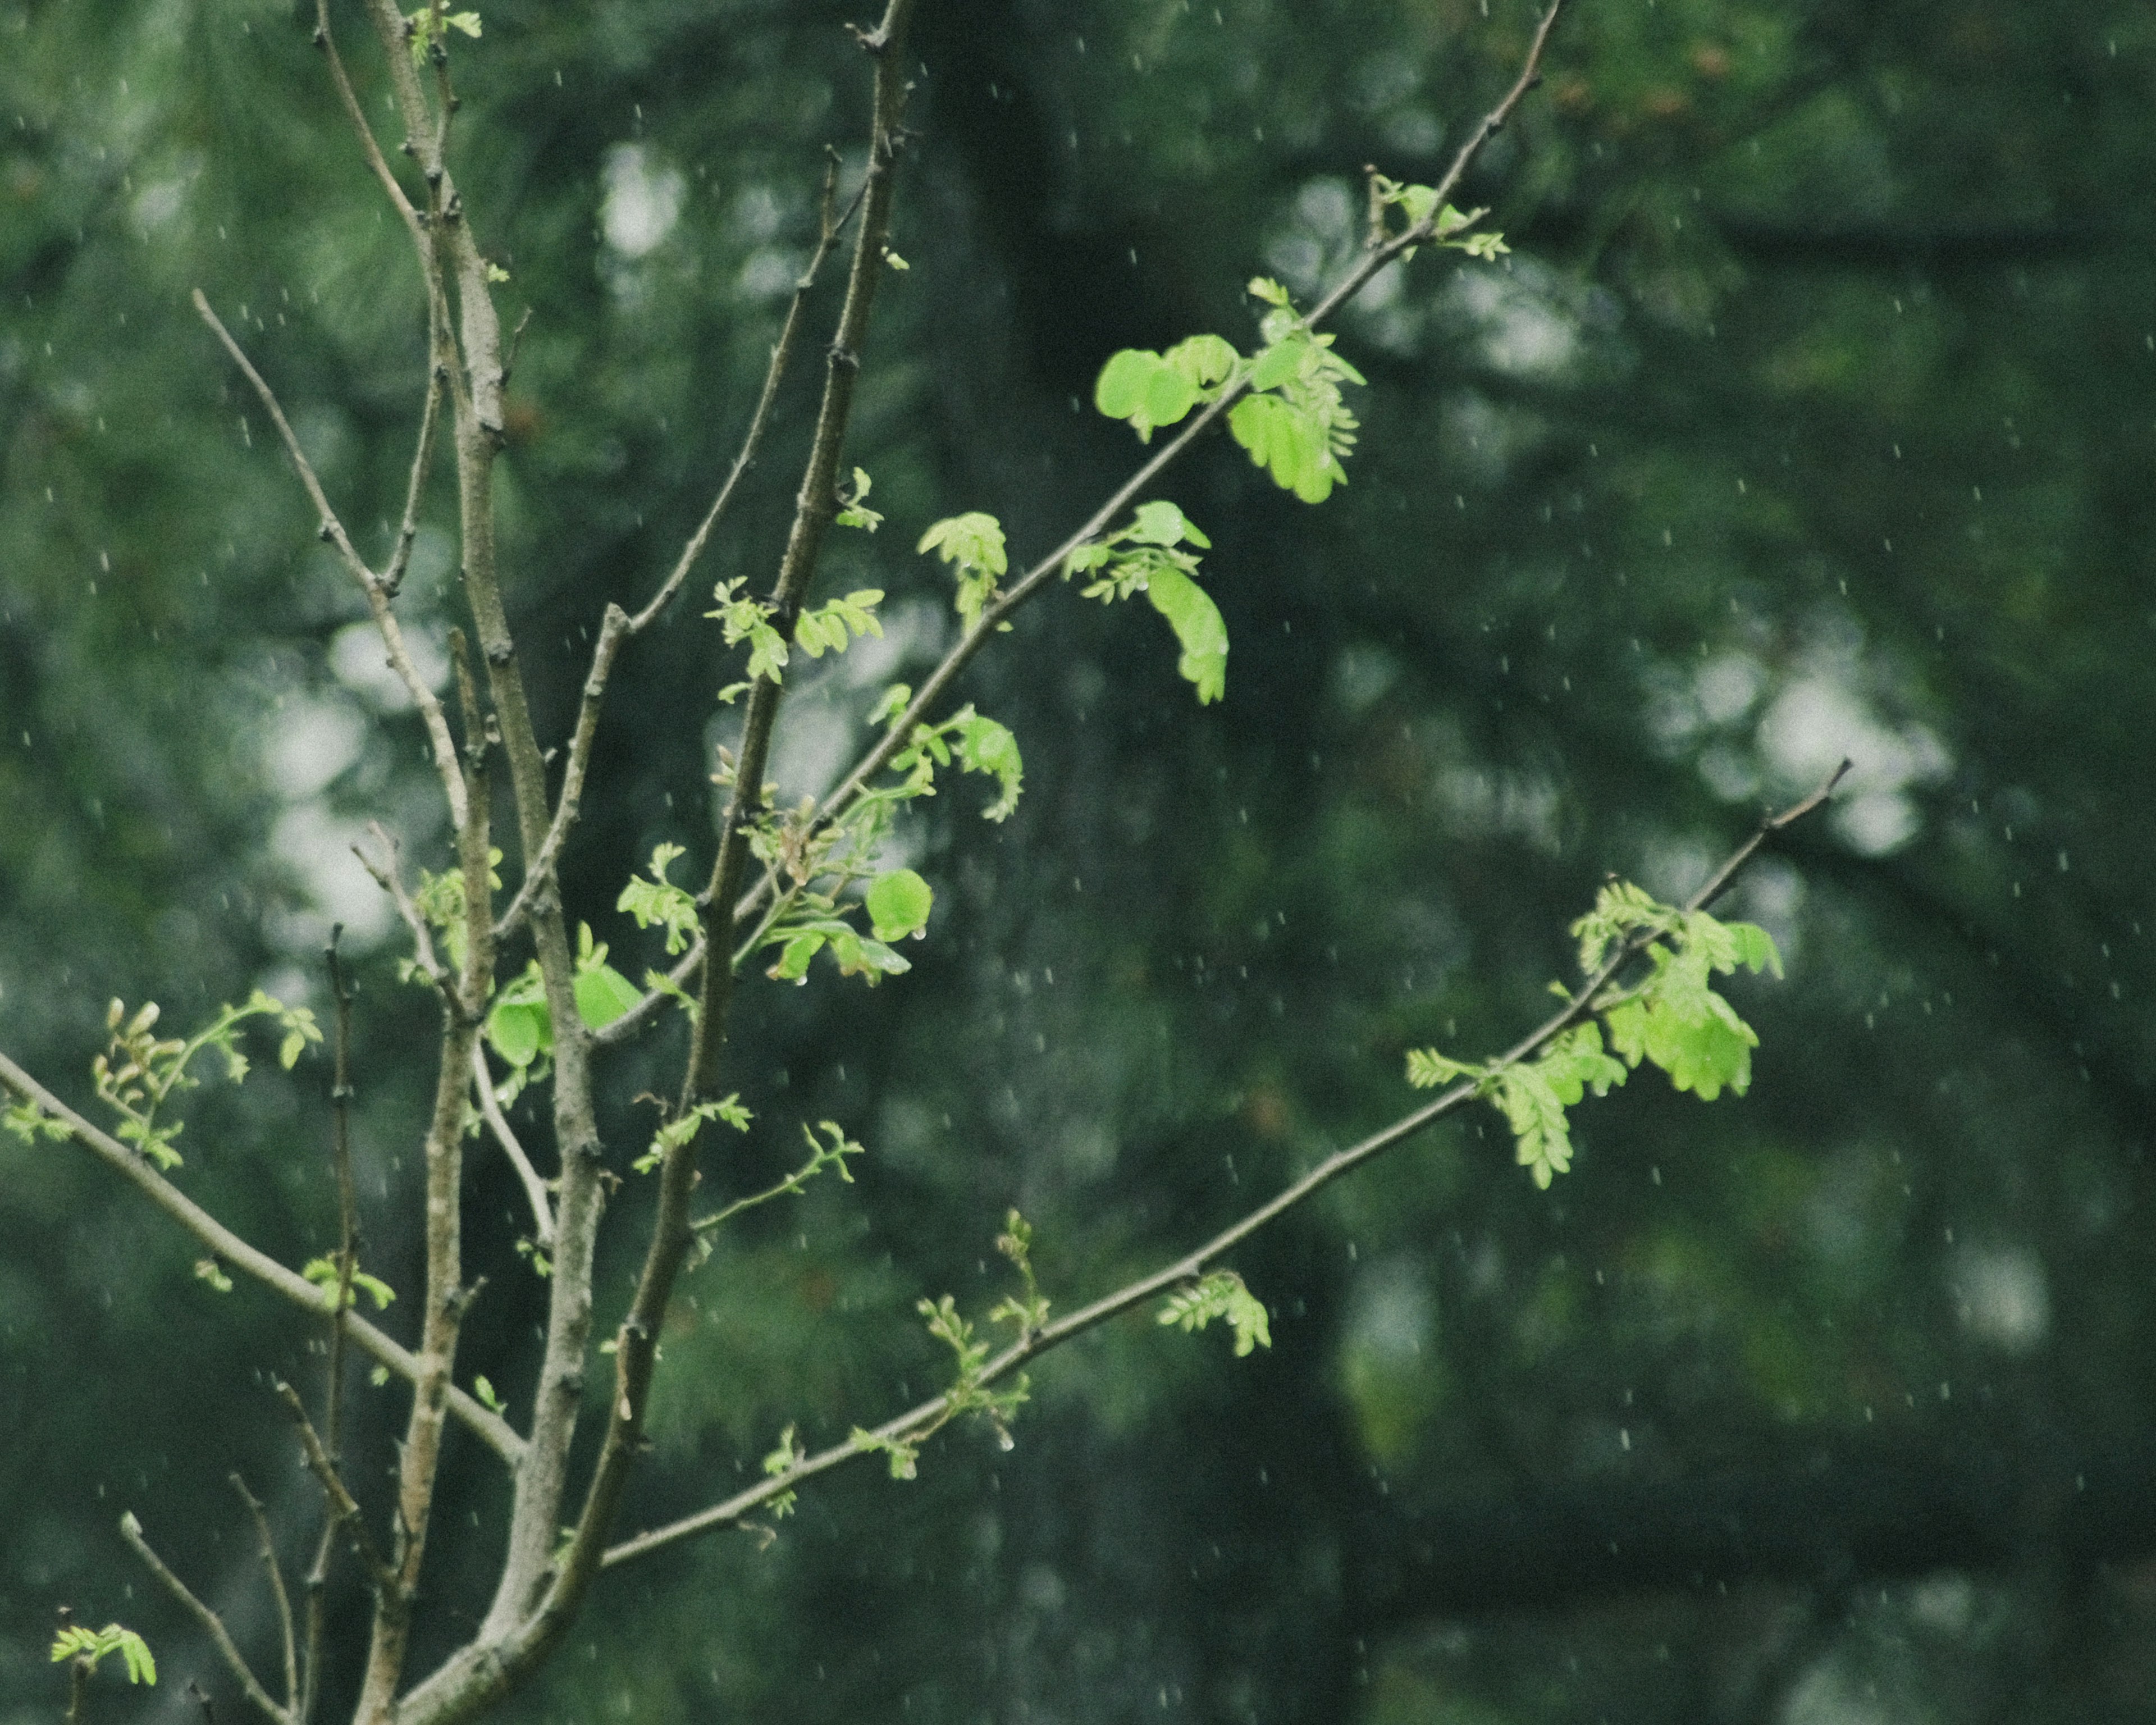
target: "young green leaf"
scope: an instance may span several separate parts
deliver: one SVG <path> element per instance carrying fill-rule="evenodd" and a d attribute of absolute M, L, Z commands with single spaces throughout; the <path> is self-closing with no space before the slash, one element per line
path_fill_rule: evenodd
<path fill-rule="evenodd" d="M 901 869 L 881 875 L 870 886 L 864 896 L 876 939 L 886 942 L 923 932 L 933 904 L 932 890 L 921 875 L 909 869 Z"/>
<path fill-rule="evenodd" d="M 627 977 L 606 963 L 608 946 L 593 941 L 588 925 L 579 925 L 579 951 L 572 988 L 580 1017 L 588 1029 L 601 1029 L 634 1007 L 641 999 L 640 992 Z"/>
<path fill-rule="evenodd" d="M 974 713 L 968 707 L 957 729 L 957 750 L 963 769 L 995 777 L 999 785 L 999 797 L 983 812 L 985 819 L 999 823 L 1014 812 L 1022 788 L 1023 763 L 1014 735 L 998 721 Z"/>
<path fill-rule="evenodd" d="M 1146 593 L 1153 608 L 1168 620 L 1183 649 L 1178 662 L 1178 673 L 1194 684 L 1201 706 L 1222 698 L 1229 643 L 1224 621 L 1213 599 L 1181 570 L 1163 566 L 1149 572 Z"/>
<path fill-rule="evenodd" d="M 1176 1290 L 1167 1296 L 1157 1322 L 1164 1326 L 1178 1325 L 1187 1332 L 1203 1329 L 1215 1317 L 1224 1317 L 1235 1334 L 1235 1353 L 1239 1358 L 1247 1357 L 1258 1346 L 1270 1347 L 1269 1317 L 1264 1306 L 1249 1290 L 1237 1272 L 1223 1270 L 1211 1272 L 1193 1283 Z"/>
<path fill-rule="evenodd" d="M 666 951 L 670 957 L 685 950 L 698 926 L 698 915 L 692 896 L 666 879 L 671 863 L 685 853 L 681 845 L 663 842 L 654 849 L 649 878 L 633 877 L 618 898 L 616 908 L 632 916 L 641 929 L 658 924 L 665 927 Z"/>
<path fill-rule="evenodd" d="M 1008 565 L 1004 534 L 996 518 L 983 512 L 972 511 L 932 524 L 922 535 L 916 548 L 921 555 L 933 550 L 959 573 L 956 608 L 968 628 L 973 627 Z"/>

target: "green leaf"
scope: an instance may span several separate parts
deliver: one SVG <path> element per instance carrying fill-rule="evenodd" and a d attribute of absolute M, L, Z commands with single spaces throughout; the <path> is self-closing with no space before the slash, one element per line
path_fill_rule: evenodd
<path fill-rule="evenodd" d="M 1298 332 L 1272 344 L 1255 359 L 1249 385 L 1253 391 L 1271 391 L 1300 373 L 1312 349 L 1309 339 Z"/>
<path fill-rule="evenodd" d="M 934 523 L 923 533 L 916 548 L 920 554 L 934 549 L 944 561 L 967 569 L 978 569 L 1000 578 L 1008 569 L 1004 534 L 996 518 L 982 511 L 972 511 Z"/>
<path fill-rule="evenodd" d="M 932 890 L 922 877 L 911 869 L 901 869 L 881 875 L 870 886 L 864 896 L 877 940 L 890 942 L 924 931 L 933 902 Z"/>
<path fill-rule="evenodd" d="M 1287 402 L 1275 395 L 1250 395 L 1239 401 L 1229 413 L 1231 433 L 1250 454 L 1254 464 L 1267 470 L 1276 484 L 1309 503 L 1323 502 L 1335 482 L 1344 477 L 1327 446 L 1323 429 Z"/>
<path fill-rule="evenodd" d="M 1224 692 L 1225 669 L 1229 644 L 1224 620 L 1212 598 L 1182 571 L 1165 567 L 1150 572 L 1146 594 L 1152 605 L 1169 623 L 1183 649 L 1178 662 L 1178 672 L 1194 685 L 1200 705 L 1220 699 Z"/>
<path fill-rule="evenodd" d="M 666 879 L 671 863 L 685 853 L 683 846 L 664 842 L 654 849 L 648 878 L 634 877 L 624 886 L 615 907 L 632 916 L 640 929 L 659 924 L 665 929 L 667 953 L 674 956 L 686 949 L 700 919 L 691 895 Z"/>
<path fill-rule="evenodd" d="M 1481 1081 L 1486 1069 L 1445 1057 L 1434 1049 L 1409 1050 L 1406 1056 L 1407 1080 L 1412 1086 L 1422 1089 L 1434 1088 L 1464 1077 Z"/>
<path fill-rule="evenodd" d="M 544 1005 L 512 1002 L 506 999 L 498 1001 L 490 1010 L 486 1023 L 486 1036 L 498 1055 L 512 1065 L 527 1066 L 550 1042 L 550 1022 Z"/>
<path fill-rule="evenodd" d="M 1229 378 L 1241 359 L 1234 346 L 1217 335 L 1200 334 L 1187 337 L 1161 356 L 1164 362 L 1202 390 Z"/>
<path fill-rule="evenodd" d="M 1014 733 L 993 718 L 969 712 L 958 726 L 957 737 L 959 757 L 964 770 L 995 776 L 1001 789 L 998 799 L 983 811 L 983 819 L 999 823 L 1014 812 L 1022 788 L 1023 763 Z"/>
<path fill-rule="evenodd" d="M 1144 350 L 1123 349 L 1111 356 L 1096 379 L 1095 404 L 1098 412 L 1111 419 L 1126 420 L 1139 411 L 1149 380 L 1158 362 L 1158 355 Z"/>
<path fill-rule="evenodd" d="M 348 1309 L 355 1301 L 357 1292 L 365 1291 L 372 1300 L 377 1311 L 383 1309 L 397 1297 L 393 1290 L 383 1281 L 354 1266 L 346 1287 L 345 1304 Z M 302 1267 L 302 1276 L 333 1296 L 340 1278 L 336 1260 L 327 1256 L 316 1256 Z"/>
<path fill-rule="evenodd" d="M 1154 429 L 1177 423 L 1208 393 L 1205 385 L 1226 376 L 1237 360 L 1233 349 L 1218 336 L 1197 336 L 1181 343 L 1166 357 L 1147 350 L 1124 349 L 1110 357 L 1096 382 L 1095 405 L 1105 416 L 1129 422 L 1144 442 Z"/>
<path fill-rule="evenodd" d="M 773 979 L 804 982 L 809 963 L 827 942 L 822 933 L 811 931 L 794 935 L 784 943 L 779 959 L 766 973 Z"/>
<path fill-rule="evenodd" d="M 959 572 L 955 607 L 968 628 L 974 626 L 1008 566 L 1004 534 L 996 518 L 983 512 L 973 511 L 932 524 L 923 534 L 916 548 L 922 555 L 932 550 Z"/>
<path fill-rule="evenodd" d="M 626 976 L 612 967 L 603 963 L 579 971 L 574 980 L 574 992 L 579 1015 L 588 1028 L 598 1030 L 615 1021 L 640 1002 L 641 992 Z"/>
<path fill-rule="evenodd" d="M 1177 1325 L 1188 1332 L 1204 1328 L 1214 1317 L 1224 1317 L 1235 1334 L 1235 1353 L 1238 1358 L 1247 1357 L 1258 1346 L 1270 1347 L 1269 1316 L 1262 1302 L 1251 1294 L 1238 1273 L 1226 1270 L 1213 1271 L 1194 1283 L 1168 1294 L 1157 1321 L 1163 1326 Z"/>
<path fill-rule="evenodd" d="M 1210 540 L 1194 526 L 1175 503 L 1156 499 L 1139 506 L 1134 512 L 1134 520 L 1128 531 L 1131 538 L 1141 543 L 1171 547 L 1185 542 L 1205 549 L 1210 547 Z M 1072 568 L 1081 567 L 1074 554 Z"/>

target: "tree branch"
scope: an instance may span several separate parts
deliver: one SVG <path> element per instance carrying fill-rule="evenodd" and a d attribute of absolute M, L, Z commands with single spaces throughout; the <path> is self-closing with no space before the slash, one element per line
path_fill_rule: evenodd
<path fill-rule="evenodd" d="M 546 890 L 569 833 L 578 818 L 583 788 L 608 683 L 620 647 L 649 627 L 665 610 L 703 552 L 743 476 L 756 464 L 779 387 L 797 346 L 804 301 L 837 238 L 866 193 L 866 179 L 844 213 L 834 213 L 836 158 L 827 167 L 820 208 L 819 242 L 797 282 L 745 438 L 716 497 L 657 593 L 634 617 L 613 603 L 605 610 L 569 747 L 562 790 L 543 845 L 495 929 L 505 938 L 516 928 L 536 895 Z"/>
<path fill-rule="evenodd" d="M 391 663 L 424 719 L 454 824 L 461 824 L 466 815 L 466 793 L 441 706 L 417 670 L 389 603 L 393 592 L 359 555 L 325 492 L 273 392 L 213 311 L 200 289 L 192 292 L 192 303 L 252 386 L 273 424 L 320 517 L 320 537 L 332 543 L 367 598 Z"/>
<path fill-rule="evenodd" d="M 534 1213 L 536 1243 L 542 1250 L 552 1250 L 554 1237 L 554 1221 L 547 1187 L 529 1159 L 500 1106 L 482 1044 L 475 1038 L 472 1052 L 474 1081 L 482 1118 L 517 1173 Z"/>
<path fill-rule="evenodd" d="M 1478 1097 L 1480 1084 L 1467 1079 L 1355 1144 L 1337 1152 L 1272 1197 L 1183 1255 L 1019 1339 L 990 1360 L 968 1385 L 978 1389 L 1005 1379 L 1034 1358 L 1122 1313 L 1196 1279 L 1241 1242 L 1326 1186 Z M 806 1480 L 871 1451 L 850 1440 L 803 1459 L 798 1466 L 695 1514 L 620 1543 L 605 1552 L 603 1568 L 626 1563 L 706 1531 L 738 1525 L 744 1516 Z M 1620 946 L 1559 1009 L 1488 1065 L 1492 1072 L 1527 1060 L 1594 1010 L 1602 989 L 1658 935 L 1646 930 Z M 1850 768 L 1845 761 L 1819 789 L 1786 811 L 1769 817 L 1686 903 L 1686 911 L 1698 911 L 1720 893 L 1765 839 L 1820 805 Z M 947 1393 L 926 1401 L 874 1429 L 872 1438 L 886 1441 L 916 1439 L 942 1425 L 955 1411 L 953 1395 Z"/>
<path fill-rule="evenodd" d="M 311 1313 L 335 1312 L 334 1296 L 243 1239 L 187 1198 L 132 1149 L 81 1117 L 4 1053 L 0 1053 L 0 1083 L 43 1113 L 66 1125 L 71 1139 L 131 1182 L 215 1257 L 257 1280 Z M 526 1444 L 505 1421 L 461 1390 L 451 1389 L 449 1405 L 458 1419 L 513 1469 L 521 1465 Z M 349 1309 L 339 1316 L 344 1332 L 374 1359 L 408 1380 L 417 1380 L 419 1365 L 409 1351 Z"/>
<path fill-rule="evenodd" d="M 336 1466 L 306 1414 L 303 1403 L 290 1385 L 280 1379 L 273 1386 L 294 1420 L 307 1464 L 320 1485 L 335 1524 L 344 1529 L 371 1586 L 377 1594 L 395 1586 L 396 1574 L 382 1558 L 366 1526 L 362 1508 L 343 1483 Z"/>
<path fill-rule="evenodd" d="M 835 480 L 870 308 L 884 262 L 901 117 L 908 89 L 900 60 L 914 0 L 890 0 L 877 30 L 860 39 L 876 62 L 868 178 L 844 305 L 830 352 L 824 393 L 788 540 L 770 603 L 790 631 L 837 505 Z M 635 1296 L 619 1333 L 608 1430 L 570 1547 L 548 1597 L 547 1609 L 574 1611 L 597 1568 L 636 1451 L 655 1357 L 655 1344 L 678 1271 L 694 1237 L 689 1210 L 697 1175 L 696 1138 L 670 1145 L 662 1157 L 657 1215 Z M 734 902 L 748 855 L 748 829 L 761 805 L 762 774 L 782 689 L 777 679 L 766 676 L 752 688 L 737 773 L 710 886 L 701 900 L 706 947 L 725 953 L 732 945 Z M 730 1002 L 732 966 L 707 963 L 678 1107 L 685 1114 L 713 1086 Z"/>
<path fill-rule="evenodd" d="M 228 1476 L 229 1482 L 247 1507 L 255 1527 L 259 1552 L 272 1593 L 279 1622 L 285 1677 L 286 1701 L 284 1711 L 287 1718 L 296 1720 L 302 1697 L 297 1640 L 290 1602 L 263 1505 L 257 1500 L 237 1471 Z"/>
<path fill-rule="evenodd" d="M 124 1541 L 207 1634 L 249 1700 L 268 1717 L 280 1725 L 292 1725 L 289 1713 L 275 1702 L 254 1676 L 218 1614 L 212 1610 L 162 1561 L 144 1539 L 138 1519 L 131 1511 L 121 1517 L 119 1528 Z"/>

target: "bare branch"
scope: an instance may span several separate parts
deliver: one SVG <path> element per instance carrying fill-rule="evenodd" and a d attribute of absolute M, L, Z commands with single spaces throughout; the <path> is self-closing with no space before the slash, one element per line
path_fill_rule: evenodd
<path fill-rule="evenodd" d="M 483 1045 L 475 1039 L 472 1052 L 474 1081 L 482 1118 L 518 1174 L 534 1213 L 536 1242 L 542 1249 L 551 1250 L 554 1239 L 554 1223 L 548 1190 L 526 1154 L 499 1104 Z"/>
<path fill-rule="evenodd" d="M 378 1591 L 394 1586 L 396 1576 L 378 1551 L 365 1524 L 362 1511 L 342 1481 L 336 1467 L 305 1413 L 304 1404 L 291 1386 L 280 1378 L 273 1386 L 293 1419 L 309 1468 L 315 1474 L 336 1523 L 344 1530 L 372 1587 Z"/>
<path fill-rule="evenodd" d="M 434 953 L 429 928 L 403 882 L 398 861 L 401 847 L 378 820 L 368 824 L 368 830 L 383 847 L 388 860 L 379 865 L 355 844 L 352 852 L 384 892 L 389 895 L 414 942 L 414 963 L 429 981 L 446 993 L 451 987 L 451 979 Z"/>
<path fill-rule="evenodd" d="M 236 1471 L 228 1476 L 229 1481 L 249 1510 L 257 1533 L 258 1550 L 272 1592 L 279 1621 L 285 1676 L 286 1699 L 285 1712 L 288 1718 L 295 1716 L 300 1704 L 301 1690 L 297 1645 L 290 1599 L 263 1504 L 253 1494 Z"/>
<path fill-rule="evenodd" d="M 334 1312 L 333 1296 L 250 1244 L 192 1202 L 134 1151 L 77 1113 L 4 1053 L 0 1053 L 0 1084 L 68 1127 L 70 1138 L 136 1185 L 218 1260 L 254 1278 L 311 1313 Z M 526 1444 L 506 1422 L 463 1391 L 451 1389 L 450 1409 L 462 1422 L 513 1469 L 521 1464 Z M 339 1316 L 346 1333 L 378 1363 L 410 1381 L 418 1379 L 419 1365 L 410 1352 L 349 1309 Z"/>
<path fill-rule="evenodd" d="M 123 1515 L 119 1526 L 123 1540 L 208 1635 L 249 1700 L 268 1717 L 281 1725 L 291 1725 L 290 1714 L 275 1702 L 254 1676 L 218 1615 L 208 1607 L 162 1561 L 144 1539 L 138 1519 L 130 1512 Z"/>
<path fill-rule="evenodd" d="M 1198 1247 L 1013 1343 L 984 1366 L 971 1386 L 983 1389 L 1008 1377 L 1036 1357 L 1141 1304 L 1193 1281 L 1238 1245 L 1330 1183 L 1466 1105 L 1479 1094 L 1476 1081 L 1461 1081 L 1421 1106 L 1332 1156 Z M 804 1458 L 794 1467 L 687 1517 L 621 1542 L 606 1551 L 602 1566 L 613 1568 L 704 1532 L 739 1525 L 744 1517 L 802 1482 L 870 1451 L 850 1440 Z M 1493 1070 L 1526 1061 L 1593 1010 L 1600 991 L 1656 937 L 1650 930 L 1622 944 L 1560 1009 L 1489 1065 Z M 1822 804 L 1847 768 L 1845 762 L 1818 791 L 1780 814 L 1770 816 L 1685 905 L 1697 911 L 1722 891 L 1764 839 Z M 956 1410 L 948 1394 L 931 1399 L 875 1428 L 873 1438 L 888 1440 L 917 1440 L 942 1426 Z"/>
<path fill-rule="evenodd" d="M 789 634 L 838 506 L 835 479 L 875 289 L 884 269 L 901 122 L 909 88 L 896 48 L 903 40 L 914 0 L 890 0 L 877 30 L 862 42 L 876 62 L 865 195 L 817 423 L 776 585 L 768 602 Z M 619 1332 L 608 1431 L 573 1536 L 548 1596 L 549 1608 L 575 1609 L 596 1570 L 640 1438 L 657 1342 L 675 1277 L 693 1239 L 689 1208 L 697 1176 L 696 1137 L 668 1145 L 661 1158 L 658 1208 L 635 1296 Z M 779 681 L 763 676 L 751 690 L 737 772 L 709 886 L 700 901 L 706 949 L 725 954 L 732 945 L 733 905 L 748 860 L 748 829 L 761 807 L 763 769 L 781 694 Z M 733 982 L 730 963 L 706 963 L 678 1109 L 684 1115 L 713 1087 Z"/>
<path fill-rule="evenodd" d="M 427 241 L 418 213 L 390 167 L 367 121 L 345 69 L 330 26 L 328 0 L 317 0 L 315 43 L 324 53 L 336 91 L 360 141 L 363 156 L 417 244 L 424 249 Z"/>
<path fill-rule="evenodd" d="M 437 296 L 429 295 L 430 328 L 429 381 L 423 403 L 421 426 L 408 479 L 405 506 L 388 567 L 382 574 L 382 584 L 387 596 L 393 598 L 401 588 L 416 537 L 418 516 L 432 465 L 446 368 L 439 356 L 444 340 Z"/>
<path fill-rule="evenodd" d="M 416 668 L 389 603 L 391 594 L 383 582 L 359 555 L 330 502 L 273 392 L 213 311 L 201 290 L 192 292 L 193 305 L 249 381 L 275 428 L 321 519 L 320 537 L 332 544 L 367 598 L 390 662 L 424 718 L 454 821 L 460 825 L 466 814 L 465 790 L 440 705 Z"/>

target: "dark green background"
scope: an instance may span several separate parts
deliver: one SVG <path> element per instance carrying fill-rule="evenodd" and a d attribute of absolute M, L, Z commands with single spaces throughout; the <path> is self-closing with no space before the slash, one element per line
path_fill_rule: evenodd
<path fill-rule="evenodd" d="M 939 896 L 914 972 L 875 992 L 819 977 L 742 994 L 732 1050 L 758 1132 L 707 1163 L 715 1191 L 767 1179 L 799 1121 L 838 1118 L 870 1147 L 857 1183 L 758 1213 L 686 1285 L 631 1522 L 644 1525 L 727 1491 L 796 1420 L 812 1443 L 872 1422 L 939 1381 L 912 1301 L 949 1289 L 978 1310 L 1003 1290 L 988 1245 L 1014 1202 L 1039 1229 L 1045 1290 L 1065 1308 L 1162 1260 L 1315 1158 L 1404 1111 L 1401 1052 L 1433 1041 L 1466 1055 L 1531 1024 L 1568 973 L 1565 927 L 1609 872 L 1687 892 L 1774 802 L 1857 762 L 1850 794 L 1778 845 L 1731 901 L 1783 942 L 1789 977 L 1734 989 L 1763 1037 L 1751 1094 L 1707 1106 L 1645 1080 L 1577 1115 L 1578 1164 L 1549 1194 L 1513 1166 L 1494 1116 L 1399 1151 L 1237 1255 L 1276 1316 L 1268 1355 L 1232 1362 L 1216 1333 L 1183 1338 L 1141 1317 L 1044 1363 L 1016 1450 L 963 1431 L 901 1486 L 871 1464 L 812 1491 L 771 1551 L 737 1535 L 610 1578 L 521 1719 L 1498 1722 L 2146 1719 L 2156 1673 L 2156 1255 L 2149 1238 L 2156 26 L 2144 7 L 1573 1 L 1548 76 L 1468 189 L 1515 248 L 1506 269 L 1427 256 L 1341 321 L 1341 347 L 1370 378 L 1350 485 L 1315 510 L 1270 488 L 1225 438 L 1207 441 L 1164 490 L 1212 535 L 1211 588 L 1235 644 L 1222 706 L 1198 710 L 1145 608 L 1049 593 L 963 680 L 1025 750 L 1026 796 L 1004 827 L 975 783 L 948 785 L 915 827 Z M 106 999 L 165 1003 L 168 1025 L 258 983 L 319 999 L 322 929 L 378 912 L 341 845 L 371 818 L 400 832 L 416 865 L 444 837 L 409 714 L 377 714 L 371 655 L 340 632 L 361 615 L 302 495 L 185 297 L 200 284 L 290 408 L 346 517 L 377 552 L 400 496 L 421 375 L 420 299 L 402 236 L 360 165 L 309 45 L 311 15 L 259 0 L 0 4 L 0 1046 L 85 1097 Z M 965 508 L 1037 555 L 1127 472 L 1138 452 L 1084 403 L 1101 362 L 1121 345 L 1255 338 L 1242 284 L 1273 272 L 1311 297 L 1359 239 L 1361 168 L 1430 179 L 1517 65 L 1532 15 L 1516 0 L 924 3 L 895 241 L 848 459 L 875 476 L 875 539 L 840 536 L 824 590 L 875 584 L 911 619 L 913 675 L 950 623 L 941 568 L 909 553 L 930 521 Z M 529 305 L 501 472 L 505 567 L 550 736 L 563 733 L 598 614 L 650 591 L 706 502 L 746 420 L 831 141 L 857 168 L 867 80 L 839 8 L 727 3 L 484 8 L 485 37 L 457 45 L 459 173 L 508 316 Z M 163 1661 L 154 1697 L 100 1679 L 103 1716 L 179 1719 L 197 1676 L 239 1717 L 239 1697 L 111 1529 L 123 1507 L 229 1619 L 266 1668 L 266 1606 L 226 1474 L 240 1467 L 278 1517 L 295 1563 L 313 1494 L 264 1383 L 304 1371 L 312 1338 L 244 1285 L 220 1298 L 191 1276 L 197 1254 L 107 1174 L 64 1147 L 0 1144 L 0 1722 L 56 1715 L 57 1604 L 141 1630 Z M 624 876 L 662 839 L 709 860 L 712 692 L 737 674 L 696 612 L 711 580 L 773 568 L 819 370 L 812 345 L 764 463 L 685 604 L 628 652 L 596 762 L 569 901 L 633 972 L 660 955 L 610 908 Z M 323 1067 L 204 1088 L 182 1178 L 289 1261 L 332 1240 Z M 415 1283 L 409 1197 L 433 1010 L 396 982 L 388 938 L 362 963 L 358 1032 L 367 1260 Z M 476 1153 L 468 1245 L 488 1277 L 459 1374 L 528 1409 L 536 1295 L 515 1253 L 514 1182 Z M 429 1656 L 470 1625 L 502 1482 L 470 1445 L 453 1450 L 428 1599 Z M 834 674 L 790 705 L 789 797 L 876 687 Z M 604 1124 L 624 1166 L 649 1127 L 632 1100 L 666 1065 L 660 1036 L 615 1061 Z M 453 621 L 449 541 L 424 541 L 404 609 L 424 632 Z M 678 185 L 664 239 L 632 256 L 627 182 Z M 356 1475 L 374 1485 L 401 1404 L 362 1390 Z M 340 19 L 347 54 L 385 127 L 381 80 L 358 19 Z M 600 1280 L 618 1303 L 634 1258 L 619 1245 Z"/>

